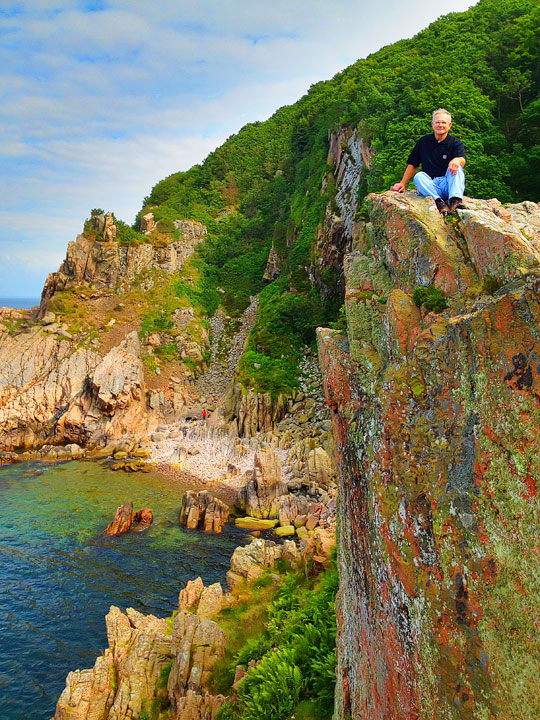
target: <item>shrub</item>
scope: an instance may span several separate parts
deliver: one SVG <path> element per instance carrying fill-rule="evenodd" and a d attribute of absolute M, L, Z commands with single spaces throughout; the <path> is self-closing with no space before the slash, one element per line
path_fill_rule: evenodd
<path fill-rule="evenodd" d="M 441 290 L 432 285 L 425 287 L 418 287 L 413 290 L 413 302 L 419 307 L 424 307 L 426 310 L 438 313 L 447 308 L 448 306 L 447 300 Z"/>

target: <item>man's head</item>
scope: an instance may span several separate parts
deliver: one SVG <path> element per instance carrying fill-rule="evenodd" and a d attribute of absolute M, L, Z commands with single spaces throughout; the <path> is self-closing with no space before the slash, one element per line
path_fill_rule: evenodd
<path fill-rule="evenodd" d="M 445 139 L 452 125 L 451 115 L 445 108 L 439 108 L 433 112 L 432 119 L 432 126 L 436 139 L 440 141 Z"/>

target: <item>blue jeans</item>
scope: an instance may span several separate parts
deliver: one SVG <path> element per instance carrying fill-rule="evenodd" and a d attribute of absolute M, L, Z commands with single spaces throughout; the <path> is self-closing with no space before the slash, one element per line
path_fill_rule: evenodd
<path fill-rule="evenodd" d="M 439 198 L 447 201 L 450 197 L 463 198 L 465 186 L 465 176 L 462 168 L 460 167 L 454 176 L 447 170 L 445 176 L 432 178 L 426 173 L 421 171 L 414 176 L 413 181 L 420 196 L 430 196 L 435 199 Z"/>

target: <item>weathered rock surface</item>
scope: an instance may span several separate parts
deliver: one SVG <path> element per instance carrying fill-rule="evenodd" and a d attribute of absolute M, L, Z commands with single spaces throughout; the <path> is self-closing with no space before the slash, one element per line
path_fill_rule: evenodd
<path fill-rule="evenodd" d="M 220 583 L 215 583 L 205 588 L 203 580 L 199 577 L 192 581 L 188 581 L 187 586 L 179 593 L 179 612 L 186 610 L 196 614 L 201 619 L 206 620 L 211 618 L 218 614 L 222 608 L 223 602 L 223 593 Z"/>
<path fill-rule="evenodd" d="M 110 439 L 145 431 L 148 419 L 139 341 L 135 331 L 103 357 L 91 350 L 75 348 L 72 342 L 52 335 L 43 335 L 39 325 L 25 333 L 12 337 L 7 333 L 0 333 L 0 449 L 8 451 L 38 448 L 51 439 L 55 445 L 73 444 L 92 447 L 101 442 L 103 437 Z"/>
<path fill-rule="evenodd" d="M 287 488 L 281 477 L 281 463 L 278 455 L 269 449 L 264 448 L 256 451 L 253 474 L 240 493 L 239 504 L 249 517 L 262 518 L 274 518 L 278 517 L 279 508 L 278 497 L 287 493 Z"/>
<path fill-rule="evenodd" d="M 134 515 L 133 508 L 133 504 L 131 501 L 127 501 L 122 505 L 117 508 L 113 521 L 108 525 L 103 533 L 111 536 L 123 534 L 129 531 L 133 522 Z"/>
<path fill-rule="evenodd" d="M 530 202 L 503 208 L 495 201 L 467 200 L 453 223 L 442 220 L 431 200 L 411 194 L 386 193 L 366 199 L 370 217 L 363 249 L 346 257 L 346 306 L 348 338 L 328 330 L 319 330 L 319 345 L 328 404 L 332 410 L 339 465 L 340 569 L 341 578 L 338 606 L 338 676 L 336 718 L 408 719 L 413 718 L 538 718 L 540 703 L 534 681 L 540 669 L 536 624 L 540 602 L 537 519 L 539 511 L 537 433 L 540 422 L 540 354 L 536 348 L 540 324 L 539 245 L 540 207 Z M 449 308 L 438 314 L 416 307 L 411 298 L 414 287 L 434 285 L 446 295 Z"/>
<path fill-rule="evenodd" d="M 253 437 L 259 432 L 269 432 L 273 430 L 285 412 L 285 397 L 281 394 L 273 401 L 269 393 L 258 393 L 251 389 L 246 393 L 240 384 L 236 382 L 220 400 L 216 409 L 215 416 L 212 421 L 212 425 L 217 426 L 227 424 L 232 432 L 241 437 Z"/>
<path fill-rule="evenodd" d="M 189 490 L 184 493 L 180 510 L 179 523 L 184 525 L 189 529 L 197 529 L 202 522 L 205 532 L 221 533 L 224 526 L 228 521 L 230 510 L 226 503 L 204 491 L 197 492 Z"/>
<path fill-rule="evenodd" d="M 197 222 L 181 220 L 178 226 L 182 234 L 183 238 L 164 247 L 155 246 L 150 243 L 123 246 L 114 240 L 115 234 L 110 229 L 111 225 L 96 227 L 97 232 L 105 233 L 104 239 L 96 239 L 82 235 L 77 236 L 76 241 L 69 243 L 65 259 L 57 272 L 49 275 L 44 286 L 41 302 L 41 317 L 47 312 L 50 301 L 56 292 L 78 286 L 91 284 L 94 288 L 115 289 L 131 281 L 145 269 L 160 268 L 169 273 L 173 273 L 181 267 L 194 248 L 207 234 L 206 227 Z"/>
<path fill-rule="evenodd" d="M 223 656 L 225 648 L 225 634 L 215 622 L 182 610 L 176 617 L 171 635 L 167 619 L 159 619 L 151 615 L 145 616 L 132 609 L 127 609 L 125 614 L 112 606 L 106 618 L 109 648 L 97 659 L 93 669 L 71 672 L 66 679 L 66 686 L 58 701 L 54 720 L 126 720 L 139 717 L 142 711 L 152 703 L 160 674 L 170 668 L 167 694 L 172 707 L 170 717 L 175 720 L 211 720 L 227 697 L 210 695 L 206 689 L 206 684 L 214 666 Z"/>
<path fill-rule="evenodd" d="M 207 683 L 215 664 L 221 660 L 225 652 L 226 637 L 224 631 L 214 621 L 202 619 L 186 611 L 180 611 L 174 621 L 172 640 L 172 650 L 175 659 L 168 680 L 168 692 L 174 706 L 178 712 L 177 717 L 182 718 L 183 712 L 189 704 L 195 704 L 187 698 L 187 692 L 201 694 Z M 214 705 L 213 701 L 197 702 L 206 705 Z"/>
<path fill-rule="evenodd" d="M 293 566 L 300 563 L 301 559 L 300 553 L 294 541 L 286 541 L 280 545 L 268 540 L 254 537 L 248 545 L 236 548 L 231 559 L 230 569 L 226 576 L 230 591 L 241 581 L 251 581 L 261 576 L 267 568 L 273 567 L 278 559 L 283 558 Z"/>

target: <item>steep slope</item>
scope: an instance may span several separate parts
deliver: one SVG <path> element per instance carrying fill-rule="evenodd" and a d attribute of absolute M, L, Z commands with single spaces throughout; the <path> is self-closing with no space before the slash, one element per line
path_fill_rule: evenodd
<path fill-rule="evenodd" d="M 503 207 L 498 201 L 468 200 L 455 221 L 443 221 L 431 199 L 387 193 L 367 197 L 369 220 L 362 238 L 345 260 L 347 337 L 330 330 L 319 330 L 320 353 L 328 402 L 333 412 L 340 471 L 339 510 L 338 692 L 336 718 L 408 719 L 495 718 L 531 720 L 540 714 L 536 682 L 540 668 L 537 639 L 540 596 L 538 557 L 539 476 L 537 435 L 540 424 L 540 292 L 540 205 L 530 202 Z"/>
<path fill-rule="evenodd" d="M 414 38 L 389 46 L 347 68 L 329 81 L 315 84 L 296 104 L 281 109 L 266 122 L 248 125 L 189 172 L 174 174 L 157 184 L 145 201 L 140 217 L 151 210 L 158 221 L 169 222 L 179 216 L 197 218 L 209 228 L 209 238 L 198 250 L 205 285 L 221 288 L 220 300 L 229 315 L 239 315 L 250 302 L 250 297 L 260 292 L 258 315 L 247 345 L 248 356 L 238 370 L 242 385 L 278 395 L 295 387 L 298 368 L 298 348 L 312 341 L 315 327 L 335 319 L 343 298 L 341 262 L 325 265 L 317 253 L 318 233 L 329 213 L 339 215 L 334 168 L 328 158 L 328 133 L 346 125 L 363 140 L 362 171 L 354 193 L 360 207 L 367 192 L 385 190 L 399 177 L 414 138 L 428 130 L 431 110 L 446 104 L 454 114 L 453 132 L 464 140 L 469 153 L 467 168 L 468 193 L 480 197 L 497 197 L 502 201 L 537 198 L 540 193 L 535 165 L 539 158 L 538 119 L 540 67 L 537 29 L 540 24 L 540 10 L 535 0 L 482 0 L 474 9 L 442 18 Z M 268 287 L 262 277 L 270 254 L 266 275 Z M 329 174 L 321 189 L 321 178 Z"/>

